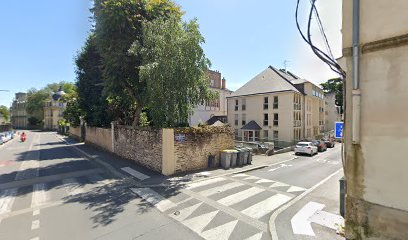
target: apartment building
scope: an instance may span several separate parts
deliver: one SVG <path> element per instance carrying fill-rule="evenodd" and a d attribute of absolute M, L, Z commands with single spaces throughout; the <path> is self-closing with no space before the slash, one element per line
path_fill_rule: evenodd
<path fill-rule="evenodd" d="M 219 96 L 218 99 L 207 101 L 201 105 L 198 106 L 194 109 L 192 114 L 189 119 L 189 126 L 196 126 L 201 123 L 207 123 L 210 119 L 210 122 L 215 122 L 212 120 L 219 120 L 222 122 L 226 122 L 227 114 L 227 97 L 231 95 L 232 91 L 228 90 L 226 87 L 226 82 L 225 78 L 222 78 L 220 71 L 215 71 L 209 70 L 210 86 L 211 90 L 218 92 Z"/>
<path fill-rule="evenodd" d="M 66 107 L 66 103 L 62 101 L 62 96 L 66 94 L 62 90 L 61 86 L 58 91 L 58 92 L 52 94 L 51 99 L 45 103 L 44 108 L 44 129 L 53 130 L 57 130 L 58 128 L 58 121 L 63 118 L 63 113 Z"/>
<path fill-rule="evenodd" d="M 325 99 L 325 132 L 329 132 L 334 130 L 334 126 L 335 122 L 339 122 L 342 121 L 341 115 L 340 112 L 340 107 L 335 104 L 335 93 L 325 93 L 324 97 Z"/>
<path fill-rule="evenodd" d="M 325 117 L 325 105 L 323 92 L 318 86 L 289 72 L 269 66 L 269 67 L 256 76 L 228 97 L 228 122 L 235 130 L 236 139 L 251 142 L 262 141 L 275 142 L 275 145 L 282 146 L 286 146 L 291 145 L 295 142 L 306 138 L 311 139 L 315 138 L 320 135 L 324 129 Z"/>
<path fill-rule="evenodd" d="M 19 92 L 15 94 L 15 98 L 12 103 L 11 110 L 10 108 L 11 121 L 13 128 L 20 129 L 26 129 L 28 126 L 28 118 L 29 118 L 28 114 L 26 110 L 27 98 L 27 94 L 22 92 Z"/>
<path fill-rule="evenodd" d="M 343 0 L 343 23 L 342 27 L 343 39 L 343 60 L 347 74 L 346 81 L 346 100 L 344 138 L 345 157 L 346 199 L 346 239 L 377 240 L 399 240 L 408 239 L 408 165 L 406 149 L 408 145 L 408 93 L 407 69 L 408 57 L 408 1 L 404 0 L 385 1 L 373 0 Z"/>

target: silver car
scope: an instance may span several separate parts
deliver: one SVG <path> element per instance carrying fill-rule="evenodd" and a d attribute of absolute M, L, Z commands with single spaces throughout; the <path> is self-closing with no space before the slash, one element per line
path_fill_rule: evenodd
<path fill-rule="evenodd" d="M 312 156 L 318 153 L 318 150 L 316 146 L 311 142 L 300 142 L 298 143 L 297 143 L 294 149 L 295 155 L 302 154 L 306 154 Z"/>

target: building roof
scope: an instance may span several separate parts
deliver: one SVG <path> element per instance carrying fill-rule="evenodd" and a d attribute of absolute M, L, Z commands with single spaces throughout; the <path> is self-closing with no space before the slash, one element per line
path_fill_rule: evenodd
<path fill-rule="evenodd" d="M 293 76 L 288 74 L 283 71 L 276 69 L 271 66 L 269 67 L 256 76 L 248 82 L 243 86 L 231 94 L 231 97 L 240 96 L 251 95 L 276 92 L 291 91 L 300 93 L 299 91 L 290 81 L 295 79 Z"/>
<path fill-rule="evenodd" d="M 223 123 L 226 123 L 227 121 L 227 116 L 212 116 L 207 122 L 208 125 L 213 125 L 215 122 L 220 121 Z"/>
<path fill-rule="evenodd" d="M 262 128 L 253 120 L 251 121 L 241 128 L 243 130 L 261 130 Z"/>
<path fill-rule="evenodd" d="M 60 85 L 58 92 L 57 92 L 53 94 L 52 95 L 53 100 L 57 101 L 58 100 L 64 95 L 66 94 L 62 89 L 62 88 Z"/>

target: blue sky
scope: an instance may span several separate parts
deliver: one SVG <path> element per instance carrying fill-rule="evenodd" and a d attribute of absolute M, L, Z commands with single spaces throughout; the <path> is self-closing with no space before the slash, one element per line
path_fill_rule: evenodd
<path fill-rule="evenodd" d="M 335 76 L 324 64 L 317 60 L 308 48 L 302 41 L 297 31 L 294 20 L 295 0 L 255 0 L 251 1 L 237 0 L 175 0 L 185 12 L 184 19 L 188 20 L 197 17 L 201 31 L 206 40 L 204 47 L 205 53 L 212 63 L 212 69 L 220 71 L 227 80 L 227 87 L 234 90 L 241 86 L 268 66 L 283 67 L 283 62 L 287 59 L 289 70 L 317 84 L 331 77 Z M 40 88 L 48 83 L 75 80 L 75 69 L 73 60 L 78 50 L 82 47 L 91 26 L 89 9 L 92 1 L 82 0 L 56 1 L 52 0 L 24 1 L 4 0 L 0 9 L 0 89 L 7 89 L 11 92 L 0 92 L 0 105 L 9 106 L 16 91 L 25 91 L 31 87 Z M 341 0 L 335 0 L 320 6 L 323 23 L 336 56 L 340 56 L 341 42 L 340 26 Z M 303 0 L 302 12 L 306 11 L 308 0 Z"/>

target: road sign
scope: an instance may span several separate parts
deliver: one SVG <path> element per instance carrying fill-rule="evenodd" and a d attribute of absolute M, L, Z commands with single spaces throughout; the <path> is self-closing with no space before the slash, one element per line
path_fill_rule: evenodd
<path fill-rule="evenodd" d="M 342 138 L 343 136 L 343 131 L 344 123 L 342 122 L 335 122 L 335 138 L 338 139 Z"/>

